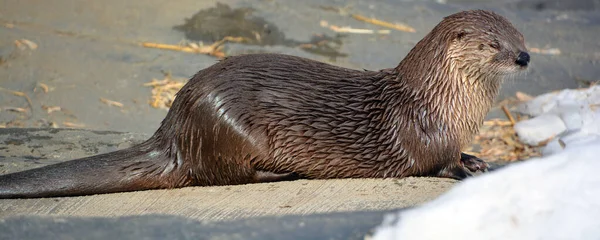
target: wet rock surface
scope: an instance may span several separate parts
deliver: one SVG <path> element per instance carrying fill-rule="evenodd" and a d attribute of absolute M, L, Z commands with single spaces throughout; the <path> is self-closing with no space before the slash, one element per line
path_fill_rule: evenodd
<path fill-rule="evenodd" d="M 5 174 L 43 166 L 60 162 L 67 160 L 119 150 L 129 147 L 133 144 L 139 143 L 150 136 L 143 134 L 127 133 L 123 133 L 107 131 L 86 131 L 71 129 L 12 129 L 0 129 L 0 174 Z"/>
<path fill-rule="evenodd" d="M 535 95 L 554 90 L 583 86 L 597 80 L 599 74 L 600 46 L 597 40 L 600 20 L 597 1 L 507 0 L 501 1 L 437 0 L 393 1 L 389 0 L 367 1 L 297 1 L 285 0 L 263 1 L 197 1 L 185 0 L 175 4 L 162 0 L 124 2 L 112 0 L 101 3 L 61 0 L 51 3 L 28 4 L 22 1 L 6 0 L 0 12 L 0 58 L 0 76 L 3 88 L 26 93 L 31 99 L 32 107 L 21 97 L 10 94 L 0 94 L 1 107 L 25 108 L 26 112 L 20 113 L 3 109 L 0 122 L 9 127 L 45 127 L 55 123 L 61 128 L 73 123 L 86 129 L 152 133 L 167 112 L 149 107 L 150 89 L 142 84 L 163 77 L 164 72 L 170 72 L 174 77 L 186 79 L 198 71 L 215 63 L 218 59 L 208 56 L 140 47 L 138 43 L 144 41 L 172 44 L 185 40 L 204 40 L 206 44 L 225 35 L 237 33 L 257 41 L 257 33 L 264 44 L 229 43 L 224 50 L 230 55 L 258 52 L 276 52 L 296 55 L 355 69 L 377 69 L 394 67 L 419 40 L 443 17 L 461 10 L 479 8 L 493 10 L 509 18 L 525 36 L 529 48 L 561 50 L 559 55 L 532 53 L 531 67 L 528 74 L 519 75 L 504 85 L 499 101 L 520 91 Z M 385 28 L 352 19 L 350 12 L 391 22 L 402 22 L 416 29 L 415 33 L 391 30 L 390 34 L 338 34 L 320 25 L 321 20 L 333 25 L 378 30 Z M 206 18 L 219 11 L 228 12 L 242 18 L 230 19 L 237 27 L 221 26 Z M 186 20 L 196 19 L 204 23 L 198 36 L 186 34 L 173 27 L 186 25 Z M 17 39 L 28 39 L 39 44 L 36 50 L 20 50 L 14 45 Z M 111 106 L 101 102 L 100 97 L 122 103 L 123 107 Z M 62 110 L 48 113 L 47 107 L 60 106 Z M 249 23 L 254 32 L 239 32 Z M 47 93 L 39 89 L 41 83 L 50 87 Z M 489 117 L 502 117 L 501 112 L 495 111 Z M 206 13 L 204 17 L 193 16 L 199 12 Z M 302 43 L 313 43 L 313 47 L 308 47 Z"/>

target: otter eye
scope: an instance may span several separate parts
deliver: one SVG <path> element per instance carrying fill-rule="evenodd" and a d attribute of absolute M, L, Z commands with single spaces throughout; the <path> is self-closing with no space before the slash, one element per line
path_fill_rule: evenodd
<path fill-rule="evenodd" d="M 478 47 L 479 50 L 483 50 L 484 48 L 484 44 L 480 44 Z"/>
<path fill-rule="evenodd" d="M 473 30 L 469 28 L 464 28 L 466 29 L 462 29 L 457 33 L 456 34 L 456 39 L 461 40 L 463 38 L 468 34 L 473 32 Z"/>

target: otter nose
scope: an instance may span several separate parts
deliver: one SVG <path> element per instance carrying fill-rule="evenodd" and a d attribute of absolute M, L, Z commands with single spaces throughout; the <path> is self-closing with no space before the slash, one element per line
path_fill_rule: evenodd
<path fill-rule="evenodd" d="M 528 53 L 526 52 L 520 52 L 515 62 L 518 65 L 523 67 L 527 66 L 530 60 L 530 57 Z"/>

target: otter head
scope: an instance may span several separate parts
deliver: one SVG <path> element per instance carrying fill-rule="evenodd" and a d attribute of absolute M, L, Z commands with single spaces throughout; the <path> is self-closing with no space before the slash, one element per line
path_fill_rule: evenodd
<path fill-rule="evenodd" d="M 403 73 L 403 79 L 408 82 L 417 82 L 428 81 L 433 84 L 449 80 L 458 83 L 469 83 L 478 85 L 482 82 L 497 84 L 507 75 L 511 75 L 527 68 L 530 58 L 525 46 L 523 35 L 505 18 L 493 12 L 481 10 L 472 10 L 456 13 L 446 17 L 427 34 L 408 54 L 397 68 Z"/>
<path fill-rule="evenodd" d="M 411 98 L 423 102 L 420 111 L 432 116 L 437 122 L 423 118 L 423 114 L 414 116 L 415 121 L 424 126 L 433 126 L 431 131 L 447 137 L 448 130 L 459 137 L 460 146 L 465 146 L 473 135 L 478 132 L 480 126 L 499 92 L 500 86 L 504 78 L 527 68 L 530 58 L 526 50 L 522 34 L 505 18 L 492 12 L 480 10 L 472 10 L 457 13 L 446 17 L 420 41 L 416 45 L 408 54 L 397 67 L 398 81 L 405 89 L 409 89 Z"/>
<path fill-rule="evenodd" d="M 461 70 L 465 77 L 472 79 L 477 79 L 483 76 L 494 76 L 502 78 L 502 76 L 515 73 L 527 68 L 530 58 L 525 46 L 523 35 L 505 18 L 492 12 L 480 10 L 475 10 L 457 13 L 447 17 L 437 26 L 448 32 L 446 33 L 447 43 L 447 53 L 452 65 Z"/>

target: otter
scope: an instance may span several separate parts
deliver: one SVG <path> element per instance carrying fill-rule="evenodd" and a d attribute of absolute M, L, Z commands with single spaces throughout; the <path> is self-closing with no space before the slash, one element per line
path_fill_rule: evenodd
<path fill-rule="evenodd" d="M 299 57 L 277 54 L 252 54 L 228 57 L 194 75 L 177 94 L 173 104 L 157 130 L 149 139 L 130 148 L 15 173 L 0 176 L 0 198 L 21 198 L 71 196 L 191 186 L 227 185 L 290 180 L 301 178 L 314 179 L 345 178 L 400 178 L 410 176 L 430 176 L 463 179 L 478 171 L 485 171 L 488 165 L 476 157 L 461 152 L 477 132 L 496 97 L 503 79 L 527 68 L 530 59 L 521 33 L 505 18 L 491 11 L 471 10 L 448 15 L 412 49 L 397 67 L 376 71 L 348 69 Z"/>

